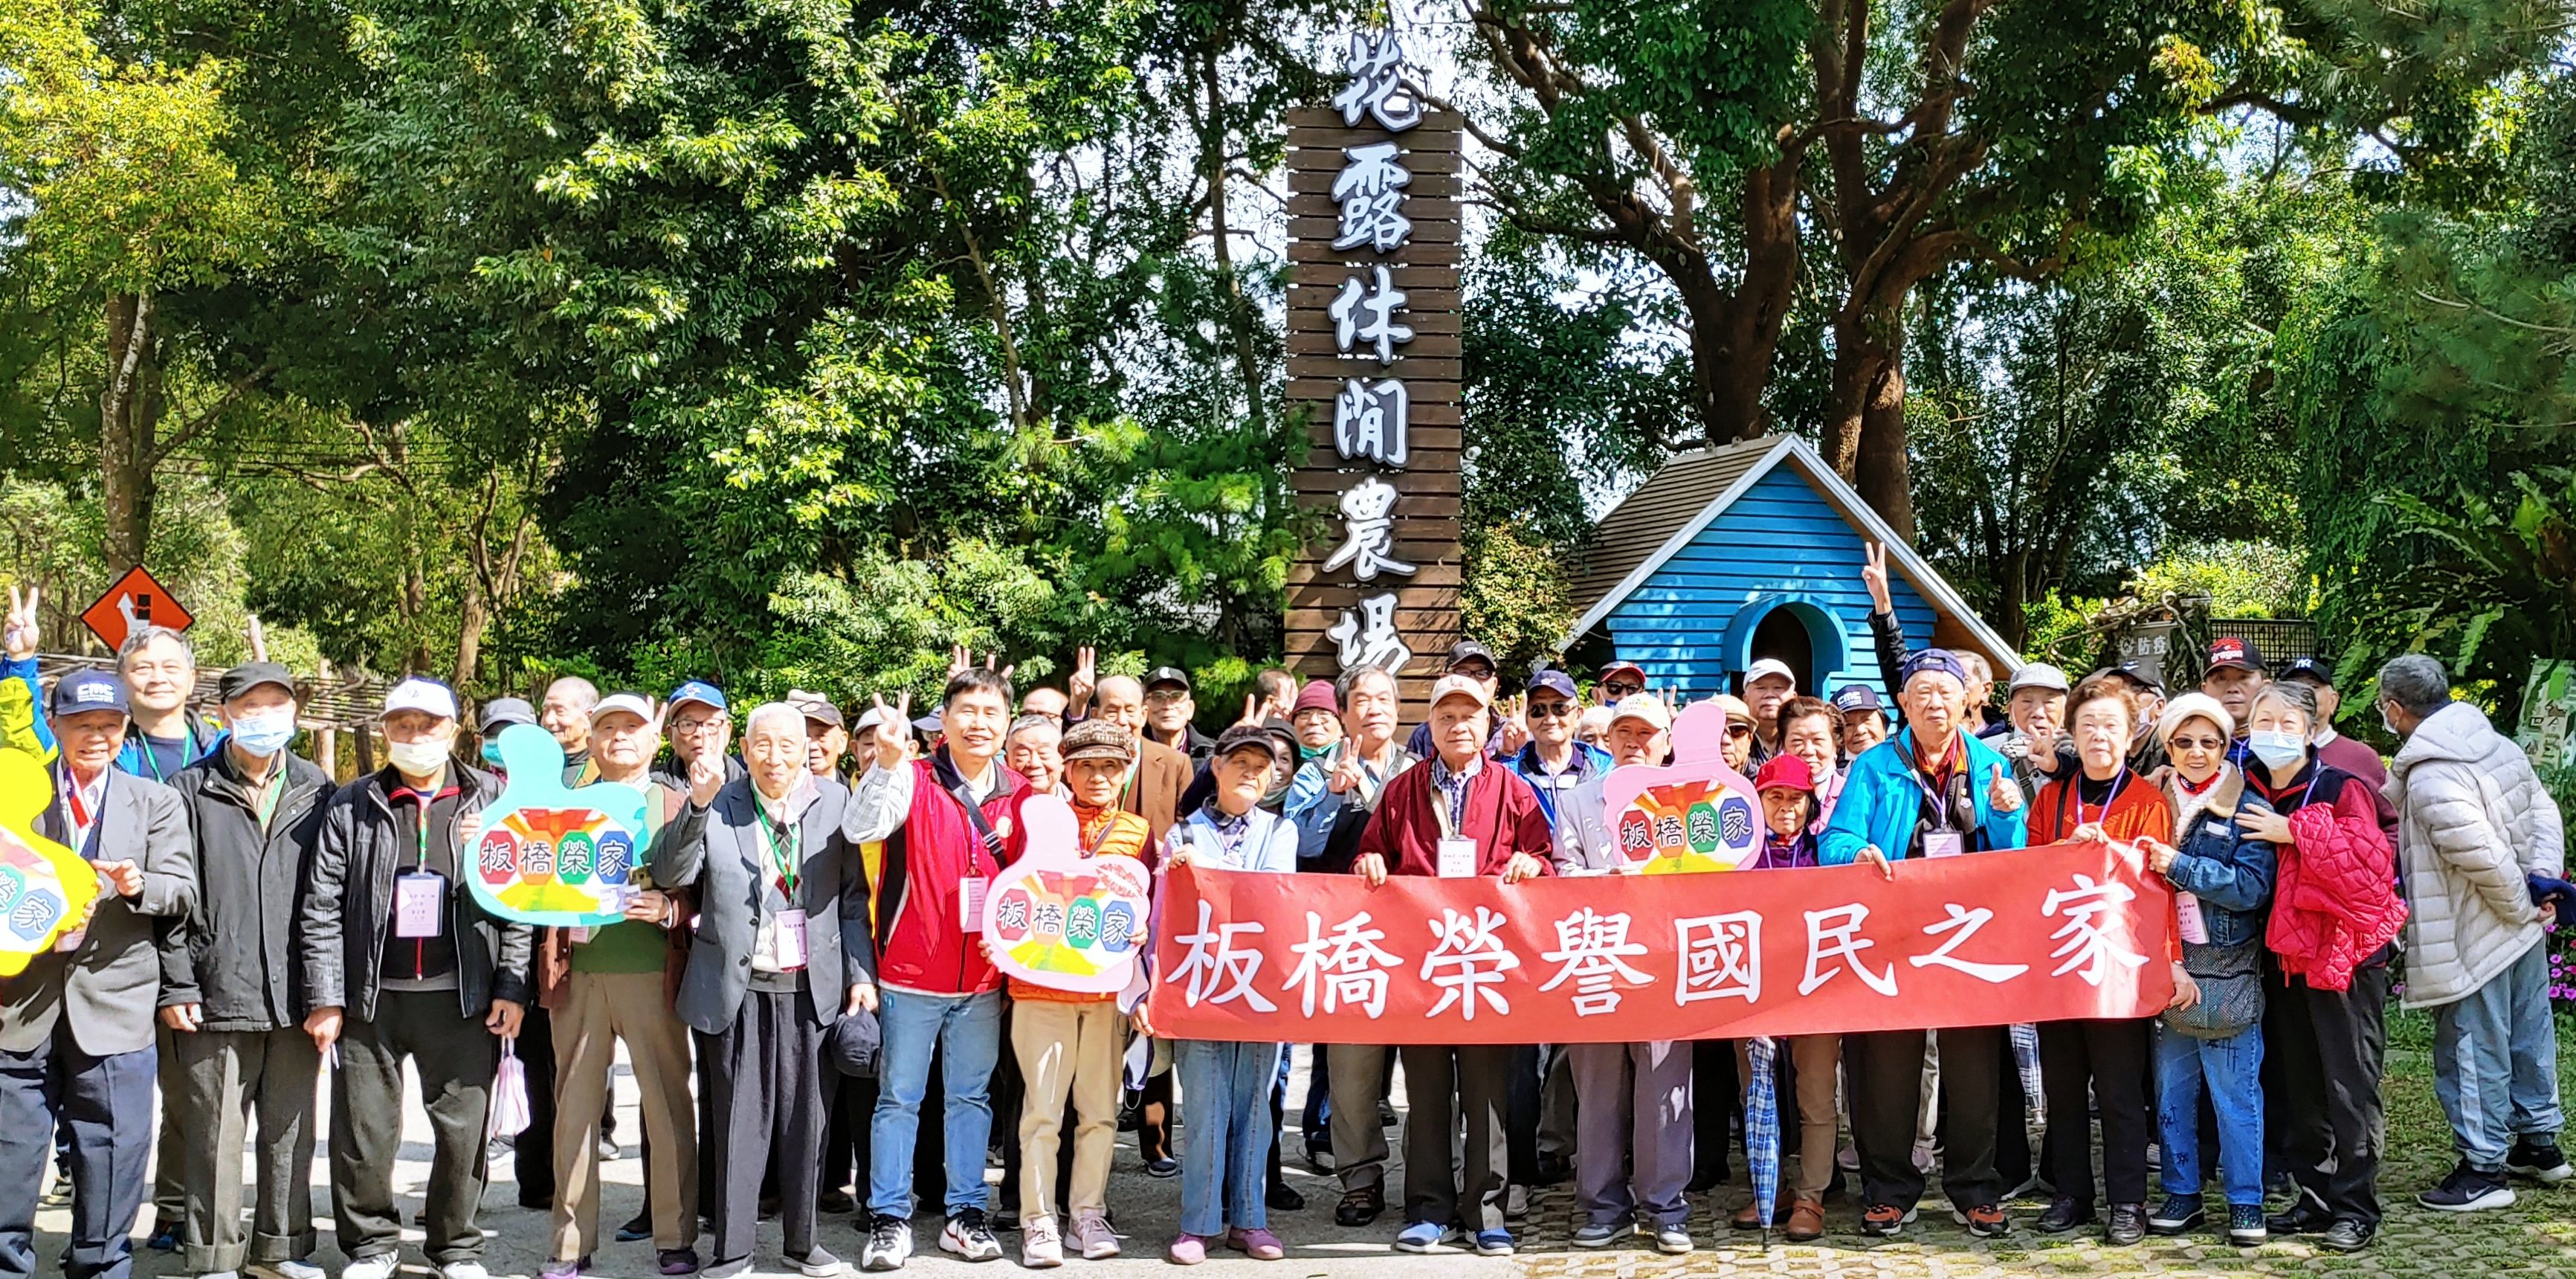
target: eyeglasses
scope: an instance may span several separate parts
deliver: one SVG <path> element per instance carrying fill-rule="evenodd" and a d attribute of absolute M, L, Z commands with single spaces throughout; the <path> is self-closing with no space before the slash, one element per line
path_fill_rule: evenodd
<path fill-rule="evenodd" d="M 1753 731 L 1752 726 L 1746 723 L 1734 721 L 1730 721 L 1727 731 L 1729 738 L 1741 738 L 1751 736 Z"/>
<path fill-rule="evenodd" d="M 1148 691 L 1145 695 L 1145 701 L 1150 704 L 1169 704 L 1178 702 L 1191 696 L 1187 691 L 1168 687 Z"/>
<path fill-rule="evenodd" d="M 1559 718 L 1573 715 L 1576 711 L 1571 703 L 1562 702 L 1534 703 L 1528 706 L 1527 711 L 1531 717 L 1542 718 Z"/>
<path fill-rule="evenodd" d="M 1627 696 L 1643 691 L 1643 685 L 1633 683 L 1604 681 L 1601 686 L 1607 695 L 1614 698 Z"/>
<path fill-rule="evenodd" d="M 1450 667 L 1450 674 L 1465 676 L 1480 681 L 1488 681 L 1496 678 L 1493 668 L 1478 663 Z"/>
<path fill-rule="evenodd" d="M 2214 737 L 2200 738 L 2178 736 L 2169 742 L 2170 748 L 2177 750 L 2216 750 L 2222 748 L 2226 743 Z"/>

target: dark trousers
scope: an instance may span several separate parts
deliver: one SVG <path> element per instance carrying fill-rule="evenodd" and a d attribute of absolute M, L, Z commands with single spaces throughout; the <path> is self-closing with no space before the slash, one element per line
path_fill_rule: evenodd
<path fill-rule="evenodd" d="M 711 1268 L 748 1260 L 753 1250 L 763 1175 L 775 1161 L 784 1251 L 789 1260 L 802 1259 L 813 1250 L 821 1149 L 826 1115 L 839 1078 L 822 1063 L 823 1027 L 812 1017 L 801 992 L 748 991 L 733 1025 L 718 1035 L 694 1033 L 699 1059 L 710 1067 L 713 1125 L 701 1145 L 717 1163 L 708 1211 L 713 1227 Z"/>
<path fill-rule="evenodd" d="M 1329 1045 L 1318 1044 L 1311 1047 L 1310 1069 L 1302 1106 L 1300 1127 L 1310 1159 L 1314 1153 L 1328 1152 L 1329 1090 Z"/>
<path fill-rule="evenodd" d="M 2304 1190 L 2317 1196 L 2334 1216 L 2376 1225 L 2381 1215 L 2375 1181 L 2385 1139 L 2381 1077 L 2385 1044 L 2384 1015 L 2391 975 L 2383 958 L 2354 972 L 2349 991 L 2320 990 L 2265 963 L 2267 1006 L 2264 1022 L 2267 1059 L 2279 1060 L 2281 1086 L 2267 1110 L 2282 1113 L 2282 1157 L 2286 1168 Z"/>
<path fill-rule="evenodd" d="M 433 1153 L 422 1221 L 425 1254 L 438 1266 L 480 1259 L 485 1244 L 476 1217 L 487 1178 L 485 1144 L 490 1094 L 498 1063 L 499 1040 L 484 1027 L 483 1017 L 462 1015 L 457 991 L 380 991 L 373 1020 L 347 1016 L 339 1042 L 328 1147 L 338 1249 L 351 1261 L 398 1252 L 402 1218 L 394 1200 L 393 1172 L 402 1142 L 403 1061 L 411 1059 L 433 1131 Z"/>
<path fill-rule="evenodd" d="M 2091 1020 L 2042 1023 L 2037 1030 L 2049 1122 L 2045 1136 L 2057 1194 L 2089 1207 L 2094 1201 L 2089 1110 L 2098 1110 L 2102 1139 L 2102 1188 L 2111 1205 L 2144 1204 L 2148 1193 L 2147 1150 L 2152 1125 L 2149 1094 L 2153 1068 L 2152 1021 L 2147 1019 Z M 1948 1032 L 1943 1032 L 1945 1087 L 1949 1067 Z"/>
<path fill-rule="evenodd" d="M 1927 1181 L 1912 1159 L 1920 1118 L 1925 1032 L 1893 1031 L 1844 1036 L 1843 1061 L 1865 1206 L 1916 1207 Z M 1944 1028 L 1940 1032 L 1944 1190 L 1954 1208 L 1965 1210 L 1999 1203 L 2002 1191 L 1994 1162 L 2002 1086 L 1996 1075 L 2010 1059 L 2007 1027 Z"/>
<path fill-rule="evenodd" d="M 1998 1080 L 2000 1100 L 1997 1114 L 1994 1165 L 1998 1185 L 2007 1193 L 2031 1180 L 2034 1170 L 2032 1144 L 2029 1138 L 2029 1099 L 2025 1093 L 2022 1075 L 2007 1038 L 2005 1056 Z"/>
<path fill-rule="evenodd" d="M 20 1279 L 40 1273 L 32 1235 L 44 1166 L 58 1127 L 69 1130 L 68 1171 L 73 1187 L 71 1234 L 61 1273 L 68 1279 L 123 1279 L 132 1272 L 131 1235 L 146 1189 L 144 1169 L 154 1136 L 152 1120 L 157 1055 L 153 1048 L 95 1057 L 77 1048 L 66 1013 L 49 1044 L 26 1053 L 0 1053 L 0 1278 Z"/>
<path fill-rule="evenodd" d="M 1538 1045 L 1527 1045 L 1511 1049 L 1506 1110 L 1508 1183 L 1526 1186 L 1537 1185 L 1543 1058 Z"/>
<path fill-rule="evenodd" d="M 298 1025 L 262 1031 L 198 1031 L 173 1036 L 185 1092 L 185 1108 L 198 1125 L 184 1149 L 185 1208 L 184 1265 L 197 1275 L 239 1271 L 247 1261 L 301 1260 L 315 1251 L 318 1239 L 311 1220 L 310 1167 L 316 1142 L 316 1090 L 321 1058 L 310 1036 Z M 251 1233 L 246 1237 L 241 1224 L 243 1151 L 246 1142 L 252 1149 L 258 1175 Z"/>
<path fill-rule="evenodd" d="M 1406 1218 L 1408 1222 L 1458 1223 L 1470 1232 L 1503 1229 L 1507 1148 L 1505 1116 L 1513 1046 L 1405 1045 L 1399 1048 L 1411 1105 L 1404 1136 Z M 1452 1175 L 1452 1149 L 1464 1120 L 1463 1187 Z"/>
<path fill-rule="evenodd" d="M 1693 1071 L 1693 1094 L 1698 1100 L 1694 1115 L 1694 1172 L 1689 1184 L 1696 1189 L 1707 1189 L 1728 1181 L 1735 1120 L 1737 1115 L 1740 1077 L 1732 1040 L 1702 1040 L 1692 1043 Z"/>

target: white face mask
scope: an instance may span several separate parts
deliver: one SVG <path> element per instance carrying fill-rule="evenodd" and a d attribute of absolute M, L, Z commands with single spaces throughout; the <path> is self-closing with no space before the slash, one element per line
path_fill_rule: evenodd
<path fill-rule="evenodd" d="M 2402 737 L 2403 733 L 2394 723 L 2390 716 L 2387 703 L 2382 703 L 2378 708 L 2381 721 L 2384 728 L 2391 736 Z"/>
<path fill-rule="evenodd" d="M 440 772 L 449 758 L 448 742 L 434 740 L 414 743 L 390 742 L 388 752 L 390 761 L 399 772 L 409 776 L 431 776 Z"/>

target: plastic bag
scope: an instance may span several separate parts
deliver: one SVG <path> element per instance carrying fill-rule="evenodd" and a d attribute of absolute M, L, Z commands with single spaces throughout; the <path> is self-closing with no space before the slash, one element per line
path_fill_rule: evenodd
<path fill-rule="evenodd" d="M 488 1133 L 492 1137 L 516 1137 L 531 1125 L 531 1112 L 524 1063 L 517 1057 L 514 1037 L 502 1039 L 502 1053 L 490 1099 Z"/>

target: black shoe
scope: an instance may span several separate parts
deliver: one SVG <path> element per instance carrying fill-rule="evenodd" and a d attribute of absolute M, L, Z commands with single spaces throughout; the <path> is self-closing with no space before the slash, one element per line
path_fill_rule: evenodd
<path fill-rule="evenodd" d="M 1147 1161 L 1144 1170 L 1148 1176 L 1160 1179 L 1168 1179 L 1178 1175 L 1181 1166 L 1177 1160 L 1167 1157 Z"/>
<path fill-rule="evenodd" d="M 2188 1233 L 2201 1227 L 2206 1218 L 2202 1199 L 2196 1195 L 2168 1195 L 2156 1211 L 2148 1218 L 2147 1228 L 2150 1233 L 2160 1236 L 2174 1236 Z"/>
<path fill-rule="evenodd" d="M 1395 1127 L 1398 1122 L 1398 1116 L 1390 1101 L 1380 1100 L 1375 1104 L 1382 1127 Z"/>
<path fill-rule="evenodd" d="M 615 1233 L 616 1240 L 620 1242 L 636 1242 L 650 1238 L 652 1234 L 652 1226 L 649 1210 L 639 1213 L 633 1218 L 620 1226 Z"/>
<path fill-rule="evenodd" d="M 1572 1176 L 1570 1162 L 1561 1154 L 1543 1153 L 1538 1156 L 1534 1182 L 1537 1186 L 1551 1186 L 1564 1183 Z"/>
<path fill-rule="evenodd" d="M 1277 1182 L 1268 1187 L 1265 1197 L 1266 1207 L 1273 1211 L 1300 1211 L 1306 1207 L 1306 1200 L 1302 1194 L 1284 1182 Z"/>
<path fill-rule="evenodd" d="M 2036 1224 L 2036 1229 L 2043 1234 L 2063 1234 L 2097 1221 L 2091 1204 L 2081 1203 L 2070 1197 L 2060 1196 L 2053 1199 Z"/>
<path fill-rule="evenodd" d="M 2229 1210 L 2229 1223 L 2227 1235 L 2230 1244 L 2239 1247 L 2254 1247 L 2266 1242 L 2268 1235 L 2266 1219 L 2259 1205 L 2232 1205 Z"/>
<path fill-rule="evenodd" d="M 1369 1187 L 1346 1191 L 1335 1210 L 1335 1222 L 1344 1227 L 1363 1227 L 1371 1224 L 1385 1211 L 1385 1201 L 1382 1187 Z"/>
<path fill-rule="evenodd" d="M 853 1194 L 847 1190 L 833 1189 L 818 1193 L 816 1200 L 817 1212 L 837 1214 L 849 1213 L 855 1211 L 857 1205 Z"/>
<path fill-rule="evenodd" d="M 2554 1137 L 2524 1137 L 2517 1140 L 2506 1160 L 2505 1167 L 2508 1173 L 2548 1184 L 2563 1182 L 2576 1173 L 2559 1149 Z"/>
<path fill-rule="evenodd" d="M 2327 1230 L 2334 1222 L 2332 1215 L 2314 1194 L 2302 1189 L 2292 1207 L 2284 1212 L 2267 1217 L 2266 1224 L 2269 1233 L 2275 1235 L 2319 1234 Z"/>
<path fill-rule="evenodd" d="M 2143 1240 L 2147 1231 L 2147 1216 L 2144 1204 L 2113 1204 L 2103 1237 L 2108 1245 L 2121 1247 L 2134 1246 Z"/>
<path fill-rule="evenodd" d="M 2516 1202 L 2516 1193 L 2506 1184 L 2502 1173 L 2478 1170 L 2461 1160 L 2439 1185 L 2418 1195 L 2418 1200 L 2423 1206 L 2438 1211 L 2462 1213 L 2509 1206 Z"/>
<path fill-rule="evenodd" d="M 1309 1143 L 1304 1146 L 1304 1161 L 1311 1170 L 1319 1174 L 1329 1174 L 1336 1168 L 1330 1147 Z"/>
<path fill-rule="evenodd" d="M 2335 1221 L 2326 1229 L 2318 1244 L 2328 1250 L 2345 1253 L 2355 1253 L 2367 1248 L 2376 1236 L 2376 1225 L 2345 1217 Z"/>

